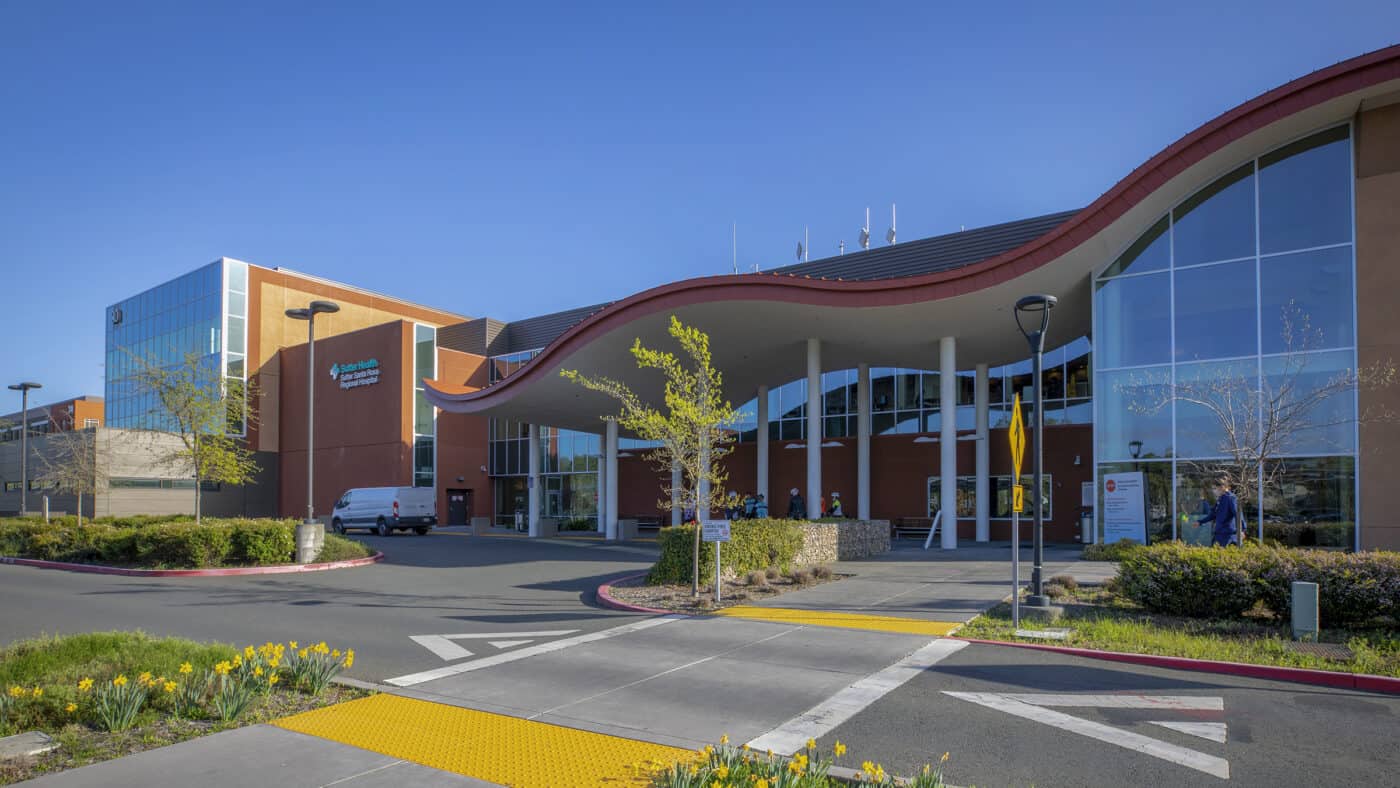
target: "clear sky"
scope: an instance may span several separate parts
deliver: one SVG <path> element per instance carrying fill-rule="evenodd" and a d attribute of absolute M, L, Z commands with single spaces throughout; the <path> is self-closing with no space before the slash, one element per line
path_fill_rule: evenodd
<path fill-rule="evenodd" d="M 0 383 L 32 378 L 46 384 L 40 402 L 102 391 L 103 307 L 223 255 L 303 271 L 463 313 L 509 320 L 618 298 L 663 282 L 731 269 L 730 224 L 736 221 L 740 267 L 787 265 L 807 224 L 814 258 L 853 248 L 868 205 L 875 237 L 882 240 L 892 203 L 898 203 L 899 236 L 906 240 L 1084 206 L 1153 154 L 1212 117 L 1294 77 L 1400 40 L 1400 2 L 1022 3 L 353 3 L 182 3 L 0 2 Z"/>

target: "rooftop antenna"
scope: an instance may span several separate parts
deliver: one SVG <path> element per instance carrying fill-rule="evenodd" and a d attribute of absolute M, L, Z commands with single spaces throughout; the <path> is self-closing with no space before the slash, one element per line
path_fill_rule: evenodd
<path fill-rule="evenodd" d="M 894 245 L 896 242 L 896 207 L 894 203 L 892 203 L 891 210 L 891 226 L 886 235 L 886 240 L 890 245 Z"/>
<path fill-rule="evenodd" d="M 838 248 L 838 254 L 843 256 L 845 251 L 845 244 L 844 239 L 839 241 Z"/>
<path fill-rule="evenodd" d="M 809 240 L 808 237 L 808 227 L 804 225 L 804 236 L 803 241 L 798 244 L 796 250 L 797 261 L 804 262 L 808 261 Z"/>
<path fill-rule="evenodd" d="M 865 211 L 865 222 L 861 229 L 859 237 L 860 244 L 863 249 L 869 249 L 870 242 L 869 221 L 869 208 L 867 207 Z"/>

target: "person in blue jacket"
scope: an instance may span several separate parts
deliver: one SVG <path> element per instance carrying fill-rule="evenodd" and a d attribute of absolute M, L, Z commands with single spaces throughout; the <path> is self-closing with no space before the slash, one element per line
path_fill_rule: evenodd
<path fill-rule="evenodd" d="M 1198 528 L 1209 522 L 1213 522 L 1213 537 L 1212 544 L 1218 546 L 1239 545 L 1238 528 L 1239 515 L 1237 497 L 1231 492 L 1229 479 L 1223 476 L 1216 479 L 1215 484 L 1216 501 L 1207 514 L 1198 521 Z"/>

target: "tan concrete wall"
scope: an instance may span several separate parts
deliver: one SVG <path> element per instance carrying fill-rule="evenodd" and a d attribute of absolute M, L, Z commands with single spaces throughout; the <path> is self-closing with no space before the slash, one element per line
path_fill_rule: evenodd
<path fill-rule="evenodd" d="M 1400 296 L 1400 103 L 1361 113 L 1357 120 L 1356 166 L 1356 224 L 1358 361 L 1361 367 L 1400 359 L 1400 325 L 1396 321 L 1395 308 Z M 1400 549 L 1400 448 L 1400 423 L 1370 422 L 1361 425 L 1359 458 L 1361 543 L 1364 549 Z M 1400 414 L 1400 385 L 1385 389 L 1361 390 L 1359 398 L 1362 415 L 1387 410 Z"/>

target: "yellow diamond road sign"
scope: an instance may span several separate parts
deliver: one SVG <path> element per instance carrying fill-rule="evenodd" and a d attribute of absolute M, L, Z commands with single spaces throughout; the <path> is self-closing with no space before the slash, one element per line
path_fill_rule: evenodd
<path fill-rule="evenodd" d="M 1018 484 L 1023 462 L 1025 451 L 1026 438 L 1019 393 L 1017 393 L 1014 398 L 1012 418 L 1009 431 L 1009 439 L 1013 468 L 1013 484 Z"/>
<path fill-rule="evenodd" d="M 1024 512 L 1024 487 L 1018 484 L 1012 487 L 1013 497 L 1012 510 L 1016 513 L 1020 513 Z"/>

